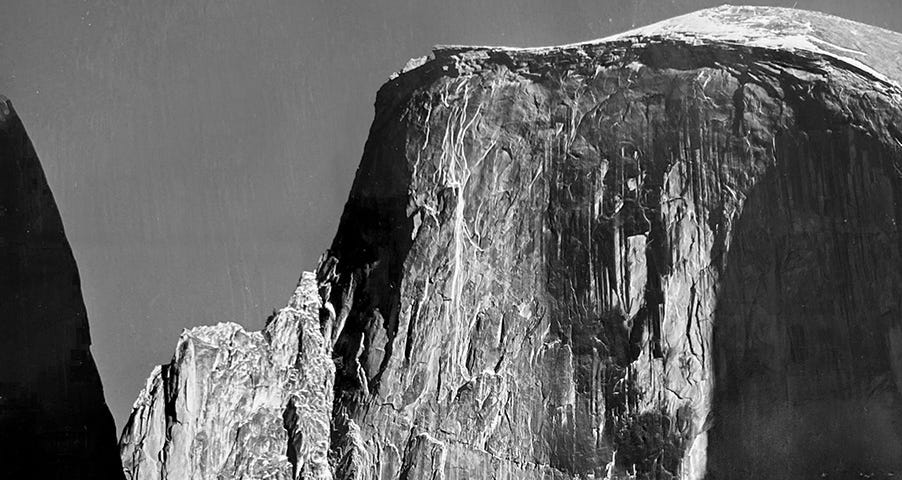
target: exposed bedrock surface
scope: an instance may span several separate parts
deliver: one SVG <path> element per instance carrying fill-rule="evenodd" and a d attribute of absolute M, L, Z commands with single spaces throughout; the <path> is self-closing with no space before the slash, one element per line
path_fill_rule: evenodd
<path fill-rule="evenodd" d="M 518 479 L 635 478 L 728 479 L 883 478 L 902 473 L 902 319 L 900 315 L 902 255 L 897 224 L 902 220 L 902 102 L 899 34 L 824 15 L 785 9 L 725 7 L 692 14 L 604 40 L 552 48 L 443 47 L 409 67 L 379 90 L 374 123 L 335 240 L 317 270 L 322 337 L 335 362 L 333 409 L 315 414 L 331 423 L 329 469 L 339 479 Z M 198 417 L 175 400 L 173 419 Z M 152 421 L 134 431 L 158 430 L 163 423 Z M 125 452 L 135 433 L 122 436 Z M 192 380 L 211 385 L 216 376 Z"/>
<path fill-rule="evenodd" d="M 21 479 L 122 479 L 121 466 L 117 454 L 114 422 L 103 397 L 101 382 L 90 351 L 89 325 L 82 295 L 78 270 L 55 202 L 34 149 L 21 121 L 8 100 L 0 95 L 0 478 Z"/>

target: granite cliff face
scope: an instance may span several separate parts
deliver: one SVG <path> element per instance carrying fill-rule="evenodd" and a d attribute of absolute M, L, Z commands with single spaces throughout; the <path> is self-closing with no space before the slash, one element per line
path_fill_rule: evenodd
<path fill-rule="evenodd" d="M 443 47 L 409 67 L 380 90 L 369 140 L 333 245 L 317 270 L 323 335 L 336 365 L 328 469 L 339 479 L 589 478 L 704 479 L 887 478 L 902 471 L 902 240 L 896 224 L 902 220 L 902 35 L 828 16 L 786 9 L 724 7 L 696 13 L 595 42 L 552 48 Z M 144 392 L 122 443 L 127 466 L 137 432 L 161 431 L 161 420 L 147 421 Z M 179 392 L 171 397 L 172 418 L 203 418 Z M 219 381 L 200 370 L 186 379 L 211 388 L 245 388 L 245 382 Z"/>
<path fill-rule="evenodd" d="M 335 466 L 338 478 L 745 478 L 809 478 L 898 473 L 902 467 L 902 401 L 900 383 L 900 180 L 902 112 L 898 84 L 901 35 L 830 17 L 789 10 L 727 7 L 692 15 L 597 42 L 549 49 L 442 48 L 429 61 L 389 82 L 380 92 L 370 138 L 331 253 L 338 263 L 332 302 L 351 291 L 347 321 L 336 346 Z"/>
<path fill-rule="evenodd" d="M 116 452 L 115 429 L 111 415 L 104 399 L 100 379 L 90 352 L 89 327 L 76 264 L 65 234 L 60 216 L 39 161 L 22 123 L 8 100 L 0 95 L 0 333 L 0 477 L 28 479 L 122 479 L 121 466 Z"/>

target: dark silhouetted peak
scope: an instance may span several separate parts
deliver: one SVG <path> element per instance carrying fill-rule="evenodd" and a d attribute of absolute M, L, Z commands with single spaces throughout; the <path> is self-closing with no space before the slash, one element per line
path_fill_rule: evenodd
<path fill-rule="evenodd" d="M 104 399 L 101 383 L 90 350 L 90 336 L 77 267 L 64 232 L 60 216 L 36 154 L 20 120 L 8 99 L 0 96 L 0 331 L 0 462 L 4 478 L 114 479 L 123 477 L 116 450 L 114 423 Z"/>

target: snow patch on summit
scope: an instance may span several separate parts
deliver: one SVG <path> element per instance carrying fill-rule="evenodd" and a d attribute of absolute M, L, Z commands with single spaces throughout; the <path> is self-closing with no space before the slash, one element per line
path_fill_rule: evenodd
<path fill-rule="evenodd" d="M 839 46 L 823 38 L 811 21 L 813 17 L 828 18 L 843 24 L 856 24 L 838 17 L 788 8 L 734 6 L 726 5 L 720 7 L 705 9 L 597 40 L 581 43 L 587 44 L 648 39 L 670 39 L 695 44 L 715 42 L 729 43 L 776 50 L 795 51 L 805 51 L 834 58 L 886 81 L 890 81 L 885 75 L 875 70 L 864 61 L 869 56 L 865 52 Z M 851 27 L 848 32 L 854 36 L 860 33 Z"/>
<path fill-rule="evenodd" d="M 543 54 L 569 50 L 582 50 L 588 47 L 620 43 L 646 44 L 670 41 L 698 45 L 732 45 L 815 55 L 833 60 L 858 70 L 898 90 L 902 77 L 902 34 L 881 28 L 822 13 L 789 8 L 724 5 L 694 12 L 603 38 L 558 46 L 524 47 L 444 45 L 435 46 L 429 59 L 453 55 L 484 55 L 488 52 L 511 52 Z M 422 59 L 414 59 L 399 74 L 422 65 Z"/>

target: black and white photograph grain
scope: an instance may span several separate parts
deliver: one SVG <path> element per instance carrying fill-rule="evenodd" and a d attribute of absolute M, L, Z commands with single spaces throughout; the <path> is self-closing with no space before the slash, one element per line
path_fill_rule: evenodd
<path fill-rule="evenodd" d="M 902 480 L 902 0 L 749 0 L 743 5 L 714 0 L 0 0 L 0 480 Z"/>

